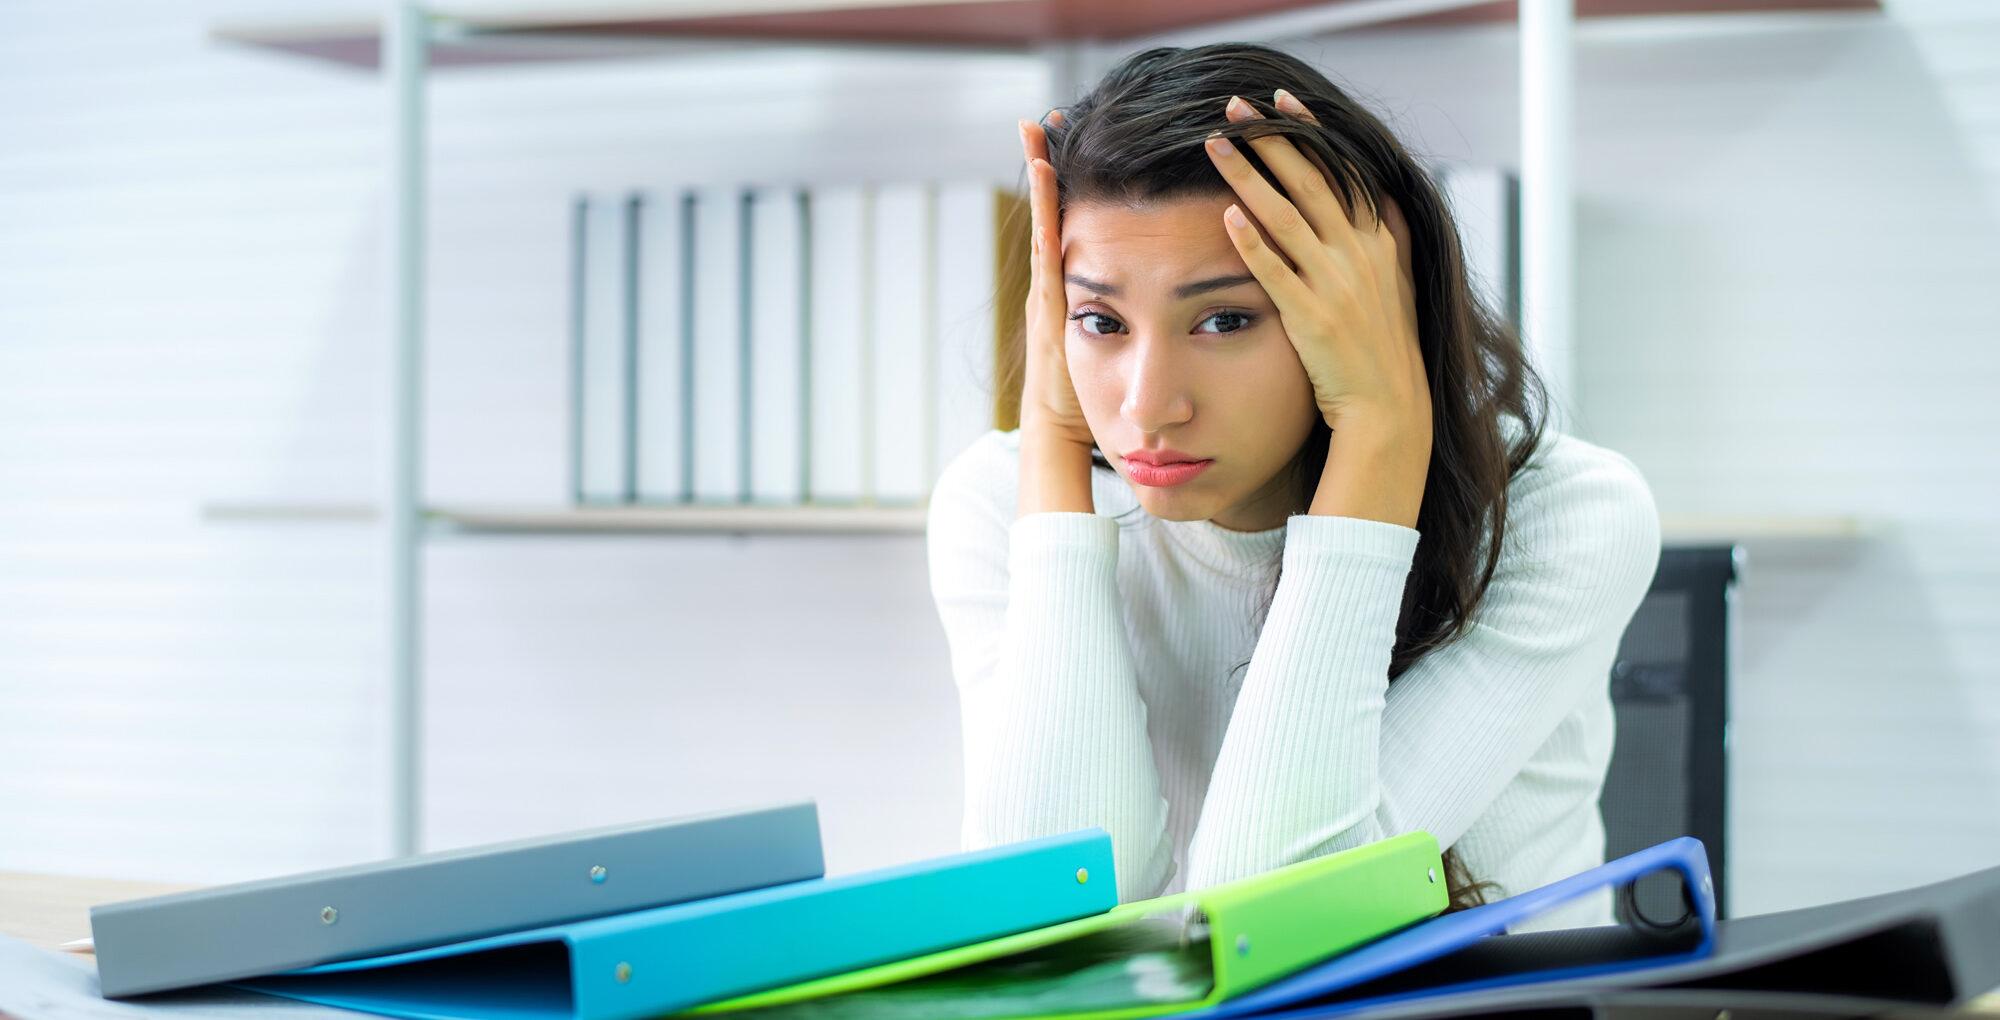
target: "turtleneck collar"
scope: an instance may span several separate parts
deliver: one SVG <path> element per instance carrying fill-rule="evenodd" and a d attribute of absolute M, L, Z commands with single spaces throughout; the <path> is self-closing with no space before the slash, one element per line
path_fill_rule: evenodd
<path fill-rule="evenodd" d="M 1155 518 L 1153 523 L 1189 554 L 1216 571 L 1253 580 L 1265 575 L 1278 564 L 1286 536 L 1286 525 L 1258 531 L 1236 531 L 1207 520 L 1178 521 Z"/>
<path fill-rule="evenodd" d="M 1166 535 L 1170 541 L 1200 563 L 1221 574 L 1253 581 L 1264 579 L 1278 565 L 1286 535 L 1286 524 L 1260 531 L 1235 531 L 1208 520 L 1177 521 L 1154 517 L 1143 508 L 1131 486 L 1113 472 L 1093 471 L 1093 490 L 1098 512 L 1119 519 L 1122 526 L 1154 527 Z"/>

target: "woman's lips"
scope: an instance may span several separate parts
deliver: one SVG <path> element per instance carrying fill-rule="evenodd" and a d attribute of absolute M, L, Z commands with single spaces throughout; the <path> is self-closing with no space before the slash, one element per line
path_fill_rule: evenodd
<path fill-rule="evenodd" d="M 1184 483 L 1197 476 L 1213 463 L 1213 459 L 1160 465 L 1156 466 L 1127 458 L 1125 463 L 1128 474 L 1137 483 L 1154 487 L 1168 487 Z"/>

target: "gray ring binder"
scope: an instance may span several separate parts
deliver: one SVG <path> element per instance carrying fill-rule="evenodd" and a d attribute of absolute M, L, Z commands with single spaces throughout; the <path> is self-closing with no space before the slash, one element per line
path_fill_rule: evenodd
<path fill-rule="evenodd" d="M 119 997 L 256 976 L 343 960 L 402 951 L 822 877 L 824 868 L 816 803 L 808 801 L 774 807 L 686 816 L 464 848 L 96 906 L 90 916 L 103 996 Z"/>

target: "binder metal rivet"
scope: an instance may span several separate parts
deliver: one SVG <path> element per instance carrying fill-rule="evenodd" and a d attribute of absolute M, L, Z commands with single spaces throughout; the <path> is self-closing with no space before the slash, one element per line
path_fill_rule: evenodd
<path fill-rule="evenodd" d="M 1076 880 L 1080 885 L 1088 882 L 1088 872 L 1087 868 L 1078 868 L 1076 874 Z"/>
<path fill-rule="evenodd" d="M 1427 878 L 1431 884 L 1436 884 L 1436 877 L 1435 868 L 1427 868 Z"/>
<path fill-rule="evenodd" d="M 1248 954 L 1250 947 L 1250 940 L 1248 934 L 1239 934 L 1236 943 L 1236 949 L 1240 957 Z"/>
<path fill-rule="evenodd" d="M 615 976 L 617 981 L 621 983 L 628 983 L 632 974 L 632 968 L 629 962 L 619 962 L 615 969 Z"/>
<path fill-rule="evenodd" d="M 323 908 L 320 914 L 320 918 L 324 924 L 330 925 L 336 923 L 338 916 L 338 912 L 333 906 L 328 906 Z"/>
<path fill-rule="evenodd" d="M 596 884 L 601 884 L 606 880 L 607 874 L 607 870 L 603 865 L 591 866 L 589 873 L 590 880 Z"/>

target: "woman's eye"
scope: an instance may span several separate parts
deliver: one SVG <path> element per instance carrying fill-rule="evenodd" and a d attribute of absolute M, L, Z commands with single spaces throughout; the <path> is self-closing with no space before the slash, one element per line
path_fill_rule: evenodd
<path fill-rule="evenodd" d="M 1219 322 L 1224 324 L 1212 331 L 1219 333 L 1229 333 L 1239 331 L 1248 327 L 1254 320 L 1254 316 L 1246 313 L 1234 311 L 1225 311 L 1214 314 L 1203 320 L 1203 324 Z"/>
<path fill-rule="evenodd" d="M 1117 332 L 1118 321 L 1104 314 L 1087 311 L 1080 311 L 1070 315 L 1069 320 L 1083 323 L 1082 327 L 1085 332 L 1092 335 L 1104 335 Z M 1110 323 L 1110 328 L 1092 328 L 1093 319 L 1097 324 Z"/>
<path fill-rule="evenodd" d="M 1085 310 L 1069 314 L 1068 319 L 1081 323 L 1082 331 L 1089 335 L 1100 336 L 1115 334 L 1122 331 L 1122 322 L 1102 313 Z M 1199 325 L 1206 326 L 1212 323 L 1216 324 L 1214 329 L 1197 329 L 1197 332 L 1210 332 L 1218 334 L 1232 333 L 1248 328 L 1256 319 L 1256 315 L 1238 311 L 1222 311 L 1205 318 Z"/>

